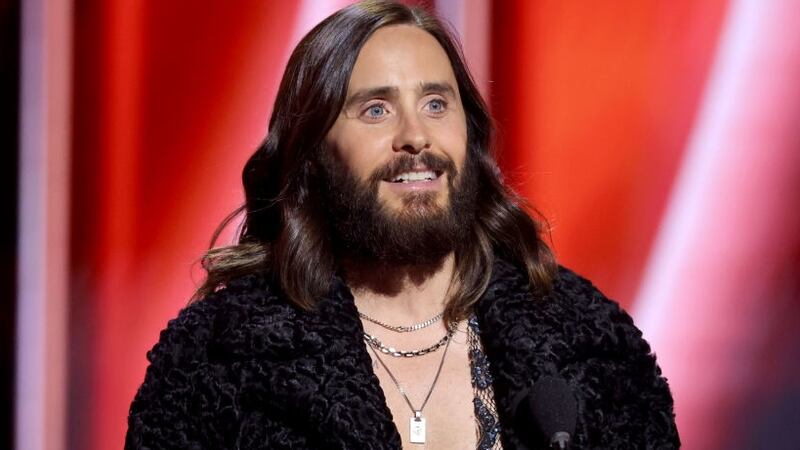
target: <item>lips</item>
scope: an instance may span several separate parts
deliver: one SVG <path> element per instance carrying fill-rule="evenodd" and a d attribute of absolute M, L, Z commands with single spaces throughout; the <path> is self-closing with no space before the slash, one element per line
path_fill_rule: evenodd
<path fill-rule="evenodd" d="M 370 182 L 376 187 L 380 181 L 396 188 L 407 187 L 431 188 L 446 177 L 442 175 L 455 176 L 456 172 L 455 165 L 452 160 L 443 155 L 437 155 L 426 151 L 418 155 L 402 154 L 374 171 L 370 177 Z"/>
<path fill-rule="evenodd" d="M 407 183 L 423 181 L 431 181 L 436 179 L 441 175 L 441 171 L 425 170 L 416 170 L 404 172 L 386 181 L 394 183 Z"/>

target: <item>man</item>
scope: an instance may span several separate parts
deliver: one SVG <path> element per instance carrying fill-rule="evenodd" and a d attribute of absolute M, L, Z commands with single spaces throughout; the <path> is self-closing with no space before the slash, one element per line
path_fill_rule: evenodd
<path fill-rule="evenodd" d="M 152 363 L 130 410 L 126 448 L 432 448 L 439 449 L 546 448 L 553 432 L 569 432 L 573 448 L 674 448 L 679 445 L 669 390 L 647 345 L 627 315 L 583 279 L 557 264 L 539 235 L 539 227 L 503 183 L 490 152 L 491 120 L 452 39 L 435 19 L 423 11 L 388 2 L 366 2 L 343 9 L 322 22 L 304 38 L 292 54 L 280 86 L 266 139 L 245 166 L 246 218 L 239 245 L 210 251 L 204 262 L 209 274 L 195 301 L 170 323 L 148 357 Z M 548 430 L 548 418 L 567 415 L 574 409 L 573 419 Z M 543 413 L 535 410 L 555 394 L 557 401 Z"/>

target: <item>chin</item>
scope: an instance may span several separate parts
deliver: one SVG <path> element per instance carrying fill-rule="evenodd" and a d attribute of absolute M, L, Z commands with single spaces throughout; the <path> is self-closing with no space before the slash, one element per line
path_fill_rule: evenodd
<path fill-rule="evenodd" d="M 401 198 L 393 202 L 389 209 L 395 213 L 401 215 L 412 215 L 416 216 L 421 215 L 432 215 L 444 213 L 447 208 L 447 198 L 437 193 L 428 192 L 420 193 L 412 193 L 404 194 Z"/>
<path fill-rule="evenodd" d="M 447 208 L 438 204 L 409 204 L 404 207 L 403 211 L 409 217 L 424 219 L 432 218 L 442 216 L 447 213 Z"/>

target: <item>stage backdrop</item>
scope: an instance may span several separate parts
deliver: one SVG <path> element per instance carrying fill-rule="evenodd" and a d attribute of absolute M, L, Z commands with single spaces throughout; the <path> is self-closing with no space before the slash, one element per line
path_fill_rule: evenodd
<path fill-rule="evenodd" d="M 549 236 L 561 263 L 588 277 L 631 312 L 655 350 L 674 394 L 679 430 L 686 449 L 766 448 L 770 438 L 797 443 L 798 356 L 800 299 L 800 125 L 800 3 L 789 1 L 524 1 L 441 0 L 430 4 L 460 33 L 470 65 L 499 125 L 498 156 L 507 179 L 549 221 Z M 105 449 L 122 447 L 128 407 L 145 373 L 145 356 L 170 318 L 185 306 L 203 274 L 196 266 L 216 225 L 242 201 L 241 166 L 265 135 L 268 116 L 288 53 L 304 32 L 347 1 L 270 2 L 61 0 L 55 12 L 42 0 L 26 14 L 63 17 L 69 43 L 35 40 L 45 30 L 29 27 L 22 38 L 43 46 L 37 56 L 51 63 L 66 52 L 66 72 L 44 64 L 40 83 L 57 86 L 66 103 L 66 149 L 35 164 L 62 161 L 66 200 L 42 203 L 63 228 L 53 244 L 28 255 L 27 271 L 51 280 L 55 269 L 62 275 L 64 344 L 21 338 L 19 353 L 34 354 L 61 348 L 66 356 L 62 369 L 37 379 L 36 364 L 21 364 L 18 375 L 33 403 L 18 405 L 17 449 Z M 35 206 L 36 195 L 56 188 L 44 181 L 25 190 L 21 201 Z M 64 266 L 36 265 L 37 257 L 66 254 Z M 20 299 L 41 299 L 33 285 L 21 283 Z M 52 122 L 42 121 L 40 132 L 54 134 Z M 22 313 L 18 329 L 37 319 Z M 36 110 L 36 96 L 21 107 Z"/>

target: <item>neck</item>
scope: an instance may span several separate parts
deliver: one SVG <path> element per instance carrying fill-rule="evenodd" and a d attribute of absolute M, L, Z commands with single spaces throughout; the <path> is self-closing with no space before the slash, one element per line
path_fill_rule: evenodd
<path fill-rule="evenodd" d="M 345 275 L 359 311 L 379 320 L 383 319 L 397 324 L 416 323 L 430 318 L 443 311 L 454 272 L 454 255 L 451 253 L 435 264 L 402 266 L 388 264 L 360 263 L 353 261 L 344 261 Z"/>

